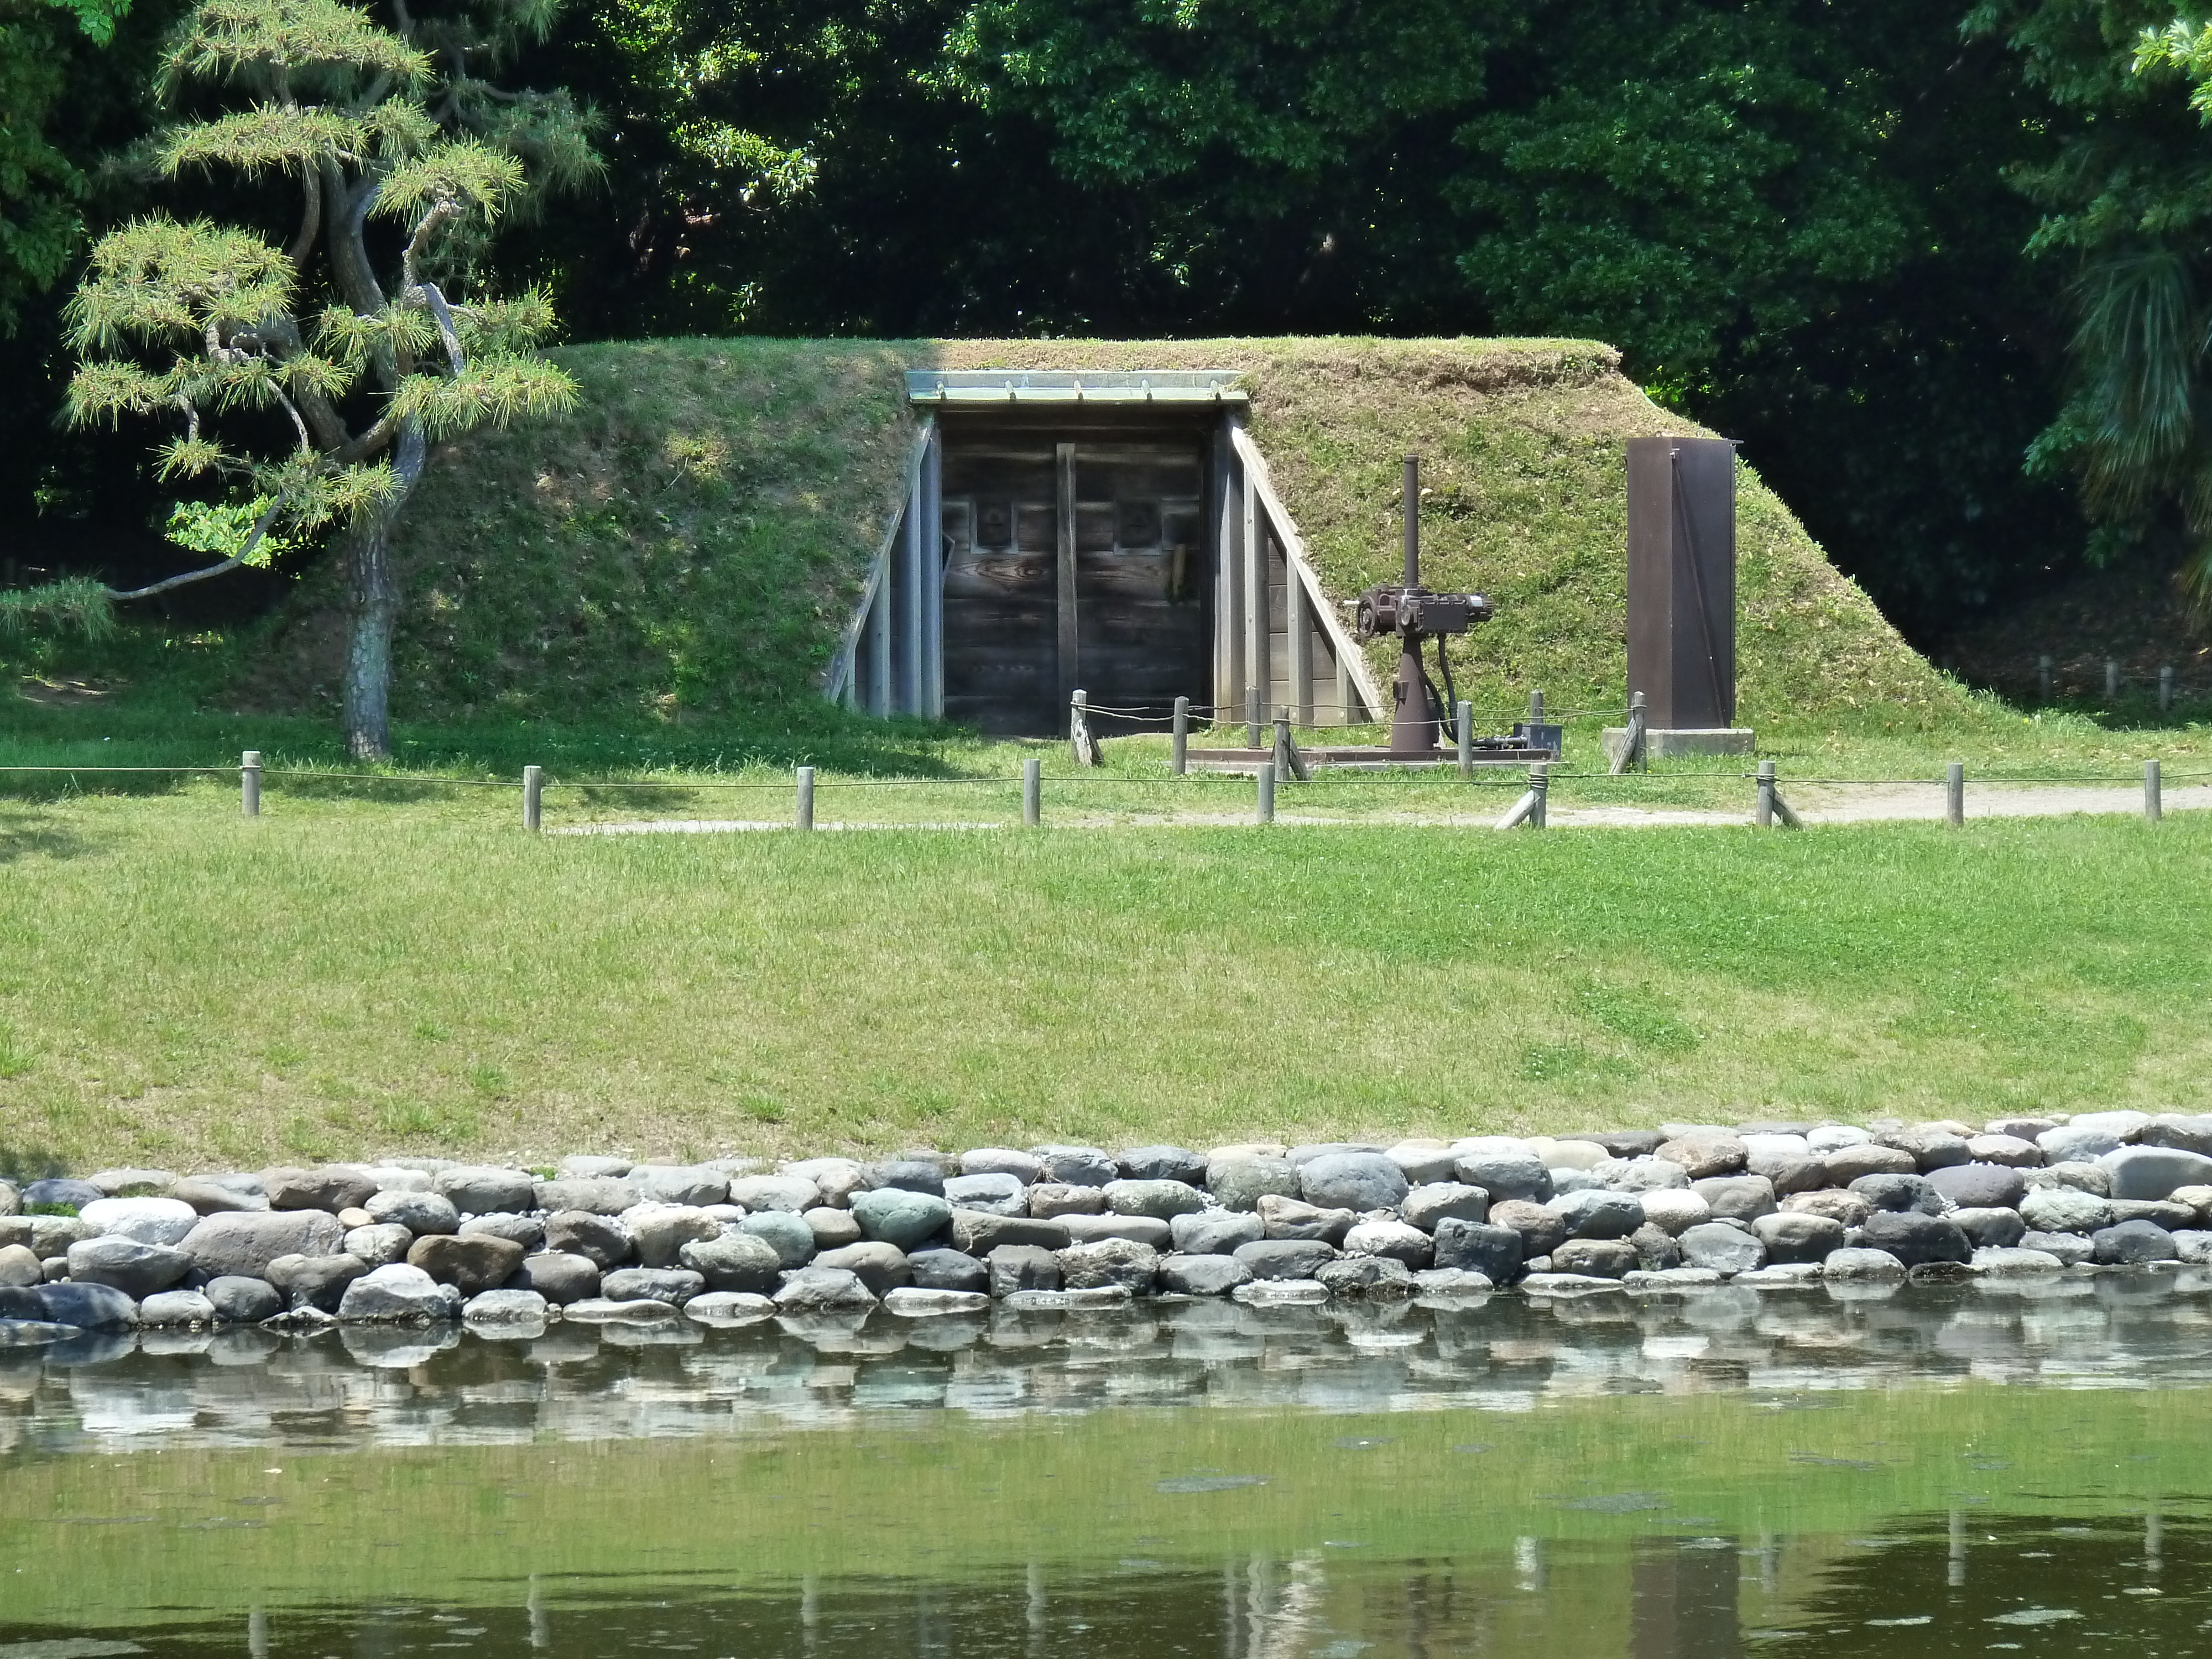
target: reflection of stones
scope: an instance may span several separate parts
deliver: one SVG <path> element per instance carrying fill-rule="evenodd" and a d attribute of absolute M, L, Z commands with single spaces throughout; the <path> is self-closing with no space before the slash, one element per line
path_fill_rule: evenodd
<path fill-rule="evenodd" d="M 709 1291 L 692 1298 L 684 1307 L 687 1317 L 711 1326 L 733 1328 L 756 1323 L 772 1317 L 775 1311 L 774 1304 L 766 1295 L 732 1291 Z"/>
<path fill-rule="evenodd" d="M 919 1318 L 955 1314 L 970 1314 L 988 1311 L 991 1298 L 980 1292 L 904 1286 L 891 1290 L 883 1301 L 885 1311 L 895 1316 Z"/>

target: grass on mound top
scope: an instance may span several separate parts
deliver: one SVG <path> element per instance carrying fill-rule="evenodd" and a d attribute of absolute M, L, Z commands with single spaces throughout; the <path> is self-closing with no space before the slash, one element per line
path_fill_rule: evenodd
<path fill-rule="evenodd" d="M 2191 896 L 2212 878 L 2212 820 L 2058 821 L 1863 827 L 1784 836 L 1722 830 L 1504 836 L 1415 828 L 925 832 L 581 838 L 521 834 L 513 791 L 319 792 L 285 783 L 256 822 L 239 819 L 230 784 L 193 785 L 161 796 L 0 804 L 0 1161 L 17 1170 L 135 1163 L 180 1167 L 406 1152 L 550 1158 L 586 1149 L 674 1157 L 1085 1139 L 1115 1145 L 1584 1128 L 1686 1118 L 1917 1116 L 2201 1104 L 2212 969 Z"/>

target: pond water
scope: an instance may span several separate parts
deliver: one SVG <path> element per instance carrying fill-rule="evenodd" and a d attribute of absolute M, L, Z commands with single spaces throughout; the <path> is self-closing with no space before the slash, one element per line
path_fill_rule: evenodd
<path fill-rule="evenodd" d="M 1738 1290 L 1427 1306 L 1258 1309 L 1194 1301 L 1103 1314 L 768 1322 L 742 1328 L 559 1327 L 530 1340 L 443 1333 L 153 1334 L 0 1352 L 0 1659 L 89 1659 L 110 1654 L 584 1656 L 635 1651 L 856 1659 L 1013 1655 L 1036 1658 L 1403 1659 L 1530 1652 L 1566 1659 L 2212 1650 L 2212 1276 L 2192 1271 L 1866 1291 Z"/>

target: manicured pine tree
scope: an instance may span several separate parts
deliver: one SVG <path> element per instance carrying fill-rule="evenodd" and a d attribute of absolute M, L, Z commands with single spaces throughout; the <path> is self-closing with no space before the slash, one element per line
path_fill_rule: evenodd
<path fill-rule="evenodd" d="M 161 92 L 187 113 L 158 139 L 158 166 L 170 179 L 194 169 L 228 172 L 268 198 L 271 223 L 297 219 L 287 244 L 247 227 L 150 214 L 102 238 L 70 305 L 71 343 L 79 358 L 68 410 L 79 426 L 138 416 L 167 422 L 172 433 L 155 451 L 161 477 L 213 481 L 223 498 L 179 506 L 171 538 L 219 558 L 145 587 L 100 592 L 100 603 L 145 598 L 270 559 L 307 538 L 334 533 L 344 563 L 351 624 L 343 692 L 345 744 L 357 759 L 388 755 L 388 670 L 398 592 L 390 557 L 392 532 L 438 441 L 477 427 L 574 407 L 575 384 L 534 349 L 555 321 L 548 296 L 535 289 L 503 300 L 487 291 L 490 233 L 498 217 L 541 191 L 578 185 L 597 173 L 587 117 L 564 93 L 502 89 L 490 78 L 519 46 L 550 25 L 557 0 L 465 0 L 418 15 L 413 0 L 387 0 L 384 19 L 335 0 L 207 0 L 190 15 L 164 60 Z"/>

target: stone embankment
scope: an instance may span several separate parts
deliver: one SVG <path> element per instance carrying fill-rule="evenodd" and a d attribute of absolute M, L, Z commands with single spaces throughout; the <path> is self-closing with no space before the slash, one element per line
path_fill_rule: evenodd
<path fill-rule="evenodd" d="M 982 1309 L 1104 1307 L 1139 1296 L 1231 1297 L 1249 1303 L 1474 1295 L 1512 1284 L 1539 1296 L 1733 1283 L 1748 1285 L 2023 1275 L 2212 1262 L 2212 1116 L 2105 1113 L 1988 1122 L 1693 1125 L 1568 1136 L 1214 1148 L 1042 1146 L 765 1164 L 740 1157 L 678 1166 L 579 1156 L 547 1172 L 429 1159 L 194 1176 L 127 1168 L 0 1188 L 0 1346 L 58 1340 L 88 1328 L 260 1324 L 301 1329 L 337 1322 L 746 1322 L 779 1313 L 883 1308 L 913 1317 Z"/>

